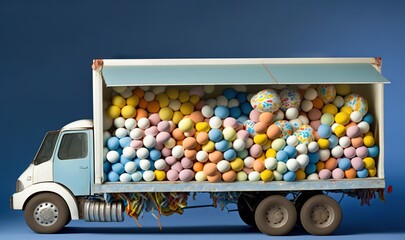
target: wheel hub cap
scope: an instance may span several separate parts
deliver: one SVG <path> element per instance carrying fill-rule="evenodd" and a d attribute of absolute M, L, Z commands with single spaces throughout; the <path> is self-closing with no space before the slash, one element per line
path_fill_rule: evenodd
<path fill-rule="evenodd" d="M 59 212 L 57 207 L 53 204 L 49 202 L 45 202 L 40 204 L 35 208 L 34 214 L 34 218 L 37 223 L 43 226 L 48 226 L 52 225 L 57 221 Z"/>
<path fill-rule="evenodd" d="M 315 224 L 319 225 L 323 225 L 328 223 L 330 219 L 330 212 L 328 208 L 322 205 L 316 205 L 318 206 L 314 207 L 311 215 L 312 220 Z"/>

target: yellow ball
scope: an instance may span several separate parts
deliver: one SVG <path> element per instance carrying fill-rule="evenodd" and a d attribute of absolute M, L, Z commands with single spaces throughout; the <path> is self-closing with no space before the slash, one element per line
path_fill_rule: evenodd
<path fill-rule="evenodd" d="M 136 107 L 137 106 L 139 102 L 139 98 L 135 95 L 131 96 L 126 99 L 126 104 L 129 105 Z"/>
<path fill-rule="evenodd" d="M 325 104 L 327 105 L 323 106 L 322 111 L 322 113 L 329 113 L 333 115 L 336 115 L 338 111 L 337 107 L 335 105 L 331 104 Z"/>
<path fill-rule="evenodd" d="M 254 136 L 254 143 L 261 145 L 265 145 L 268 140 L 267 135 L 265 134 L 258 134 Z"/>
<path fill-rule="evenodd" d="M 136 110 L 134 106 L 130 105 L 128 105 L 124 106 L 121 110 L 121 113 L 122 117 L 127 118 L 134 118 L 136 115 Z"/>
<path fill-rule="evenodd" d="M 121 109 L 118 107 L 114 105 L 110 105 L 112 106 L 108 107 L 107 112 L 108 116 L 113 119 L 119 117 L 121 112 Z"/>
<path fill-rule="evenodd" d="M 266 155 L 266 158 L 270 157 L 274 157 L 275 159 L 277 152 L 275 149 L 271 148 L 269 148 L 266 152 L 265 157 Z"/>
<path fill-rule="evenodd" d="M 319 148 L 322 149 L 327 149 L 329 147 L 329 143 L 330 144 L 328 139 L 320 138 L 318 141 Z"/>
<path fill-rule="evenodd" d="M 214 151 L 215 149 L 215 143 L 211 141 L 206 142 L 208 143 L 202 145 L 202 150 L 205 151 L 209 153 Z"/>
<path fill-rule="evenodd" d="M 274 179 L 274 175 L 272 171 L 267 169 L 266 169 L 264 170 L 260 173 L 260 175 L 261 179 L 265 182 L 266 182 L 270 181 Z"/>
<path fill-rule="evenodd" d="M 296 172 L 296 180 L 304 180 L 306 177 L 305 171 L 301 169 L 298 169 Z"/>
<path fill-rule="evenodd" d="M 200 97 L 196 95 L 191 95 L 193 96 L 190 96 L 189 102 L 193 104 L 193 105 L 197 104 L 200 100 Z"/>
<path fill-rule="evenodd" d="M 188 102 L 183 102 L 185 103 L 182 103 L 180 107 L 180 111 L 185 115 L 187 115 L 191 114 L 194 110 L 194 105 L 192 103 Z"/>
<path fill-rule="evenodd" d="M 119 108 L 123 108 L 126 104 L 126 100 L 121 96 L 119 95 L 115 96 L 112 99 L 112 104 L 119 107 Z"/>
<path fill-rule="evenodd" d="M 375 167 L 373 168 L 368 169 L 369 176 L 371 177 L 375 177 L 377 173 L 377 169 Z"/>
<path fill-rule="evenodd" d="M 172 121 L 176 124 L 177 124 L 182 120 L 184 116 L 183 113 L 182 113 L 179 111 L 175 111 L 173 114 L 173 116 Z"/>
<path fill-rule="evenodd" d="M 348 113 L 344 112 L 340 112 L 335 115 L 335 122 L 339 124 L 344 125 L 348 124 L 350 121 L 350 115 Z"/>
<path fill-rule="evenodd" d="M 159 93 L 161 94 L 158 94 L 155 98 L 159 103 L 160 108 L 166 107 L 168 106 L 170 101 L 168 96 L 164 93 Z"/>
<path fill-rule="evenodd" d="M 164 107 L 162 108 L 161 108 L 159 112 L 159 116 L 161 120 L 166 121 L 172 120 L 173 114 L 174 114 L 172 109 L 168 107 Z"/>
<path fill-rule="evenodd" d="M 173 87 L 170 87 L 166 89 L 166 93 L 169 98 L 173 100 L 178 98 L 179 94 L 179 92 L 177 88 Z"/>
<path fill-rule="evenodd" d="M 370 157 L 367 157 L 363 159 L 364 165 L 365 168 L 369 170 L 373 168 L 375 168 L 375 161 L 374 159 Z"/>
<path fill-rule="evenodd" d="M 155 179 L 158 181 L 162 181 L 165 180 L 166 176 L 166 175 L 165 171 L 160 170 L 156 170 L 154 171 L 155 175 Z"/>
<path fill-rule="evenodd" d="M 375 140 L 373 136 L 366 136 L 363 138 L 363 142 L 366 147 L 371 147 L 375 144 Z"/>
<path fill-rule="evenodd" d="M 231 169 L 235 171 L 236 172 L 241 171 L 243 169 L 244 165 L 244 161 L 240 158 L 236 158 L 231 162 L 230 163 Z"/>
<path fill-rule="evenodd" d="M 346 84 L 336 84 L 335 87 L 337 94 L 343 96 L 350 94 L 351 90 L 350 85 Z"/>
<path fill-rule="evenodd" d="M 343 125 L 339 125 L 335 127 L 334 132 L 337 137 L 341 137 L 345 135 L 346 131 L 346 129 Z"/>
<path fill-rule="evenodd" d="M 318 173 L 323 169 L 325 169 L 325 162 L 321 161 L 320 161 L 316 163 L 316 169 Z"/>
<path fill-rule="evenodd" d="M 184 118 L 179 122 L 178 127 L 182 132 L 187 132 L 191 130 L 194 126 L 194 122 L 189 118 Z"/>
<path fill-rule="evenodd" d="M 349 116 L 353 111 L 353 109 L 351 107 L 347 106 L 343 106 L 340 110 L 342 112 L 346 112 Z"/>
<path fill-rule="evenodd" d="M 196 130 L 199 132 L 209 132 L 210 130 L 210 128 L 209 123 L 205 122 L 200 122 L 196 124 Z"/>
<path fill-rule="evenodd" d="M 364 136 L 372 136 L 373 138 L 374 134 L 373 133 L 369 131 L 370 132 L 365 133 Z"/>
<path fill-rule="evenodd" d="M 188 91 L 183 90 L 179 92 L 178 100 L 182 103 L 189 101 L 190 96 L 189 95 Z"/>

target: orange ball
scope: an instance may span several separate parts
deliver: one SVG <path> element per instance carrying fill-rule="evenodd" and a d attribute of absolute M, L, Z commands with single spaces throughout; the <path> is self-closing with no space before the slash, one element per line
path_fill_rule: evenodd
<path fill-rule="evenodd" d="M 363 146 L 363 138 L 361 137 L 355 137 L 357 138 L 352 138 L 351 141 L 352 146 L 356 148 Z"/>
<path fill-rule="evenodd" d="M 197 143 L 195 138 L 191 137 L 188 137 L 184 139 L 182 145 L 184 149 L 194 149 Z"/>
<path fill-rule="evenodd" d="M 215 163 L 206 163 L 203 168 L 204 173 L 208 176 L 215 176 L 217 173 L 218 172 L 217 167 Z"/>
<path fill-rule="evenodd" d="M 230 170 L 222 174 L 222 180 L 226 182 L 232 182 L 236 180 L 236 172 L 234 170 Z"/>
<path fill-rule="evenodd" d="M 215 163 L 217 163 L 223 159 L 223 155 L 222 152 L 218 151 L 214 151 L 208 154 L 208 159 L 209 157 L 210 162 Z"/>
<path fill-rule="evenodd" d="M 316 167 L 317 171 L 318 172 L 323 169 L 325 169 L 325 163 L 321 161 L 320 161 L 316 163 Z"/>
<path fill-rule="evenodd" d="M 207 143 L 209 140 L 208 133 L 204 132 L 201 132 L 197 133 L 196 139 L 198 144 L 202 144 L 200 145 Z"/>
<path fill-rule="evenodd" d="M 177 140 L 183 140 L 185 138 L 184 134 L 179 128 L 175 128 L 172 133 L 173 138 Z"/>
<path fill-rule="evenodd" d="M 260 114 L 259 118 L 259 122 L 263 122 L 264 123 L 268 126 L 272 124 L 274 120 L 274 114 L 269 112 L 264 112 Z"/>
<path fill-rule="evenodd" d="M 273 125 L 270 125 L 267 129 L 266 133 L 269 139 L 273 140 L 280 136 L 281 134 L 281 129 L 275 124 L 271 124 Z"/>
<path fill-rule="evenodd" d="M 322 109 L 322 108 L 324 104 L 322 100 L 318 97 L 312 100 L 313 107 L 318 109 Z"/>
<path fill-rule="evenodd" d="M 253 163 L 253 169 L 258 172 L 260 173 L 261 172 L 265 169 L 265 165 L 264 165 L 263 161 L 257 159 L 257 161 L 256 159 Z"/>
<path fill-rule="evenodd" d="M 325 162 L 325 168 L 331 171 L 335 169 L 337 167 L 338 163 L 336 159 L 336 158 L 331 157 L 326 161 Z"/>
<path fill-rule="evenodd" d="M 138 88 L 136 88 L 133 92 L 133 94 L 137 96 L 139 98 L 143 98 L 144 95 L 144 91 L 142 89 Z"/>
<path fill-rule="evenodd" d="M 194 123 L 204 122 L 202 121 L 204 121 L 204 117 L 200 111 L 194 111 L 194 112 L 189 115 L 191 116 L 189 116 Z"/>
<path fill-rule="evenodd" d="M 147 111 L 150 113 L 158 113 L 160 109 L 160 106 L 158 101 L 152 101 L 148 103 L 147 106 Z"/>
<path fill-rule="evenodd" d="M 195 162 L 193 165 L 193 170 L 196 172 L 203 171 L 204 164 L 200 162 Z"/>
<path fill-rule="evenodd" d="M 266 133 L 268 125 L 267 123 L 263 122 L 259 122 L 254 125 L 254 130 L 256 134 L 262 134 Z"/>
<path fill-rule="evenodd" d="M 194 149 L 186 149 L 184 152 L 184 156 L 189 159 L 191 160 L 195 160 L 196 159 L 196 155 L 197 151 Z M 184 145 L 184 140 L 183 143 Z"/>
<path fill-rule="evenodd" d="M 220 182 L 221 180 L 221 174 L 220 172 L 216 170 L 217 171 L 213 174 L 215 175 L 208 176 L 207 174 L 207 180 L 212 183 Z"/>
<path fill-rule="evenodd" d="M 148 118 L 148 112 L 146 110 L 142 109 L 137 109 L 137 113 L 136 118 L 137 121 L 142 118 Z"/>
<path fill-rule="evenodd" d="M 138 106 L 139 108 L 146 109 L 148 105 L 148 103 L 144 98 L 140 98 Z"/>
<path fill-rule="evenodd" d="M 353 168 L 351 168 L 345 171 L 345 177 L 349 179 L 357 178 L 356 177 L 357 173 L 355 169 Z"/>

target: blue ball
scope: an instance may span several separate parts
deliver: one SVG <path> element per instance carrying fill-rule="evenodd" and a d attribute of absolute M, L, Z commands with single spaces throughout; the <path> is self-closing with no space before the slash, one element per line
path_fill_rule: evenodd
<path fill-rule="evenodd" d="M 289 158 L 295 158 L 296 154 L 296 148 L 292 146 L 288 145 L 283 149 L 286 153 L 287 151 L 288 157 Z"/>
<path fill-rule="evenodd" d="M 103 164 L 103 169 L 105 173 L 109 173 L 111 170 L 111 163 L 109 161 L 105 161 Z"/>
<path fill-rule="evenodd" d="M 107 148 L 110 150 L 116 150 L 120 145 L 119 139 L 116 137 L 110 137 L 107 141 Z"/>
<path fill-rule="evenodd" d="M 217 106 L 214 111 L 214 115 L 222 119 L 224 119 L 228 117 L 229 115 L 229 109 L 227 107 L 223 106 Z"/>
<path fill-rule="evenodd" d="M 314 164 L 318 162 L 320 158 L 319 153 L 317 152 L 312 153 L 308 152 L 307 154 L 309 158 L 309 162 Z"/>
<path fill-rule="evenodd" d="M 250 119 L 245 115 L 241 115 L 241 116 L 237 118 L 237 121 L 242 124 L 247 120 Z"/>
<path fill-rule="evenodd" d="M 283 176 L 283 179 L 286 181 L 294 181 L 296 178 L 296 173 L 291 171 L 286 172 Z"/>
<path fill-rule="evenodd" d="M 124 165 L 128 162 L 132 160 L 125 157 L 122 155 L 120 157 L 120 163 L 122 163 Z"/>
<path fill-rule="evenodd" d="M 318 129 L 318 131 L 317 129 L 320 138 L 329 138 L 331 136 L 332 132 L 331 127 L 329 125 L 325 124 L 321 124 Z"/>
<path fill-rule="evenodd" d="M 246 102 L 247 100 L 247 93 L 245 92 L 239 92 L 236 97 L 236 98 L 241 104 Z"/>
<path fill-rule="evenodd" d="M 287 161 L 289 157 L 288 158 L 288 153 L 286 151 L 282 150 L 281 150 L 277 152 L 276 157 L 276 158 L 278 161 L 287 162 Z"/>
<path fill-rule="evenodd" d="M 115 173 L 117 172 L 111 171 L 109 172 L 107 178 L 108 176 L 108 181 L 113 182 L 115 182 L 119 181 L 119 174 Z"/>
<path fill-rule="evenodd" d="M 242 159 L 246 158 L 247 156 L 248 158 L 249 153 L 247 149 L 245 149 L 241 151 L 237 151 L 237 156 Z"/>
<path fill-rule="evenodd" d="M 223 155 L 225 160 L 230 161 L 234 160 L 235 159 L 237 155 L 235 150 L 233 149 L 229 149 L 225 151 Z"/>
<path fill-rule="evenodd" d="M 229 109 L 230 115 L 230 117 L 232 117 L 236 119 L 240 117 L 242 113 L 241 109 L 238 107 L 233 107 Z"/>
<path fill-rule="evenodd" d="M 331 149 L 337 146 L 339 142 L 337 136 L 333 134 L 329 137 L 328 141 L 329 139 L 329 149 Z"/>
<path fill-rule="evenodd" d="M 118 155 L 122 155 L 123 149 L 120 147 L 115 150 L 120 154 Z"/>
<path fill-rule="evenodd" d="M 160 159 L 161 155 L 161 152 L 155 149 L 153 149 L 149 152 L 149 156 L 150 160 L 155 161 L 159 159 Z"/>
<path fill-rule="evenodd" d="M 247 115 L 251 114 L 250 113 L 253 109 L 253 108 L 249 102 L 245 102 L 241 104 L 241 109 L 243 114 Z"/>
<path fill-rule="evenodd" d="M 338 167 L 342 170 L 344 171 L 349 169 L 351 167 L 351 163 L 350 159 L 346 158 L 342 158 L 338 160 Z"/>
<path fill-rule="evenodd" d="M 129 147 L 132 140 L 130 137 L 123 137 L 125 138 L 121 138 L 119 141 L 119 145 L 120 143 L 121 148 Z"/>
<path fill-rule="evenodd" d="M 373 157 L 373 158 L 378 156 L 379 152 L 379 147 L 376 145 L 373 146 L 368 148 L 368 155 L 369 157 Z"/>
<path fill-rule="evenodd" d="M 211 129 L 208 133 L 208 136 L 210 140 L 214 142 L 218 142 L 218 141 L 222 140 L 222 131 L 220 129 L 215 128 Z"/>
<path fill-rule="evenodd" d="M 125 171 L 124 166 L 122 163 L 114 163 L 112 166 L 112 170 L 118 174 L 120 175 L 121 174 Z"/>
<path fill-rule="evenodd" d="M 216 143 L 215 144 L 215 148 L 220 151 L 222 152 L 226 152 L 225 151 L 231 148 L 232 144 L 229 143 L 229 142 L 225 140 L 222 140 Z"/>
<path fill-rule="evenodd" d="M 357 177 L 361 178 L 365 178 L 368 177 L 368 171 L 365 167 L 364 169 L 357 171 Z"/>
<path fill-rule="evenodd" d="M 140 160 L 142 159 L 136 158 L 134 161 L 136 165 L 137 169 L 140 169 Z"/>
<path fill-rule="evenodd" d="M 374 117 L 369 113 L 367 113 L 363 118 L 362 120 L 366 122 L 370 125 L 373 123 L 374 119 Z"/>
<path fill-rule="evenodd" d="M 231 88 L 227 88 L 223 90 L 223 95 L 229 100 L 235 98 L 237 94 L 237 91 L 235 89 Z"/>
<path fill-rule="evenodd" d="M 308 176 L 309 175 L 316 172 L 316 164 L 312 163 L 310 163 L 306 166 L 305 170 L 305 172 Z"/>

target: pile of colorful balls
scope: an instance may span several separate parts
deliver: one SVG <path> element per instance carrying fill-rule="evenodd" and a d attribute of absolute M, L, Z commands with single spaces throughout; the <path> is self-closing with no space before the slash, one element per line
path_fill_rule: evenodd
<path fill-rule="evenodd" d="M 372 132 L 373 116 L 369 113 L 367 100 L 358 94 L 352 93 L 350 85 L 294 85 L 277 90 L 271 88 L 250 94 L 244 86 L 222 88 L 222 95 L 213 98 L 213 93 L 217 91 L 214 86 L 195 86 L 187 89 L 180 87 L 121 87 L 113 88 L 111 99 L 106 105 L 104 121 L 105 158 L 104 163 L 105 180 L 110 182 L 169 181 L 207 181 L 211 182 L 256 181 L 279 181 L 355 178 L 374 177 L 377 173 L 375 159 L 380 152 Z"/>

